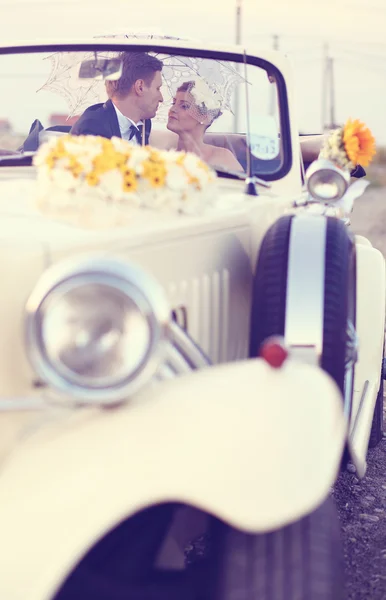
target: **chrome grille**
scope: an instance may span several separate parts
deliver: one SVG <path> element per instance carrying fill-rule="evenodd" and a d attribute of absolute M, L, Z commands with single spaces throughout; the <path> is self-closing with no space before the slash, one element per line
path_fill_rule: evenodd
<path fill-rule="evenodd" d="M 170 282 L 166 287 L 170 303 L 174 307 L 173 316 L 175 320 L 188 334 L 191 340 L 194 340 L 213 364 L 243 359 L 247 357 L 248 351 L 250 293 L 249 285 L 250 280 L 247 272 L 242 268 L 238 272 L 223 268 L 191 278 Z"/>
<path fill-rule="evenodd" d="M 169 344 L 166 351 L 167 355 L 164 363 L 159 373 L 165 373 L 166 379 L 172 376 L 181 375 L 190 371 L 202 368 L 211 364 L 210 360 L 191 338 L 188 333 L 181 328 L 177 323 L 171 322 L 169 326 Z"/>

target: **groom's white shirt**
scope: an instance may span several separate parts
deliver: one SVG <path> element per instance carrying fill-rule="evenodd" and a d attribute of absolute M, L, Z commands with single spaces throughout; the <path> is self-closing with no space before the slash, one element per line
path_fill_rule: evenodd
<path fill-rule="evenodd" d="M 140 124 L 143 125 L 142 120 L 136 123 L 129 118 L 123 115 L 120 110 L 116 107 L 114 103 L 113 104 L 114 108 L 116 112 L 117 117 L 121 135 L 122 139 L 129 140 L 130 130 L 131 126 L 133 125 L 138 128 Z M 129 141 L 138 145 L 138 141 L 135 136 Z"/>

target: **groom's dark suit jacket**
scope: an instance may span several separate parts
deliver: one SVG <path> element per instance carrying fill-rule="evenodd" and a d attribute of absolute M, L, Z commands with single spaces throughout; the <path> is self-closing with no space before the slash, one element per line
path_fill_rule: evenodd
<path fill-rule="evenodd" d="M 110 138 L 114 136 L 121 137 L 117 115 L 112 100 L 106 102 L 93 105 L 86 109 L 71 129 L 70 133 L 74 135 L 98 135 L 106 138 Z M 145 144 L 149 144 L 149 137 L 151 129 L 151 119 L 145 120 Z"/>

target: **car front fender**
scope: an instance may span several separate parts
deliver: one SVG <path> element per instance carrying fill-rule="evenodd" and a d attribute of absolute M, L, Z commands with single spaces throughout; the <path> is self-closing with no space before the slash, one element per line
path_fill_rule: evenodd
<path fill-rule="evenodd" d="M 386 277 L 385 259 L 382 253 L 371 245 L 365 238 L 360 238 L 356 248 L 357 260 L 357 308 L 356 329 L 359 342 L 358 359 L 355 369 L 355 380 L 352 413 L 349 435 L 349 446 L 354 464 L 360 477 L 365 476 L 368 446 L 374 410 L 380 385 L 385 335 Z"/>
<path fill-rule="evenodd" d="M 346 427 L 340 393 L 332 380 L 318 368 L 288 360 L 281 369 L 273 369 L 259 358 L 242 362 L 207 368 L 172 381 L 156 384 L 120 408 L 105 410 L 87 409 L 70 412 L 65 416 L 43 426 L 17 447 L 3 462 L 0 477 L 0 597 L 9 600 L 49 600 L 72 568 L 97 540 L 122 520 L 146 506 L 165 501 L 179 501 L 209 512 L 243 530 L 257 532 L 278 528 L 310 512 L 323 501 L 336 479 L 346 438 Z"/>

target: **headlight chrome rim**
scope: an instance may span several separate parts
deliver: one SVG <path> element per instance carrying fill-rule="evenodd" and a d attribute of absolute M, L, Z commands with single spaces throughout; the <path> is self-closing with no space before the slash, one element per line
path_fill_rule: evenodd
<path fill-rule="evenodd" d="M 167 333 L 170 311 L 164 290 L 152 276 L 132 263 L 118 258 L 95 255 L 81 259 L 70 259 L 54 265 L 45 271 L 27 300 L 25 314 L 25 331 L 27 354 L 31 364 L 38 377 L 60 394 L 66 395 L 78 403 L 107 405 L 122 402 L 151 380 L 164 358 L 167 345 Z M 146 320 L 150 335 L 148 348 L 141 361 L 135 369 L 124 377 L 112 379 L 112 384 L 108 386 L 94 385 L 82 385 L 76 375 L 71 379 L 51 361 L 46 351 L 42 330 L 44 319 L 44 311 L 48 301 L 64 298 L 64 295 L 72 290 L 78 290 L 80 285 L 91 285 L 99 284 L 110 290 L 117 291 L 135 305 Z"/>
<path fill-rule="evenodd" d="M 350 171 L 340 168 L 331 161 L 326 159 L 318 159 L 313 162 L 306 171 L 306 182 L 308 191 L 311 197 L 317 201 L 326 204 L 332 204 L 342 198 L 346 192 L 348 188 L 350 180 Z M 320 179 L 324 177 L 330 177 L 334 181 L 340 191 L 333 196 L 329 197 L 323 196 L 316 191 L 316 187 L 318 183 L 318 178 Z"/>

